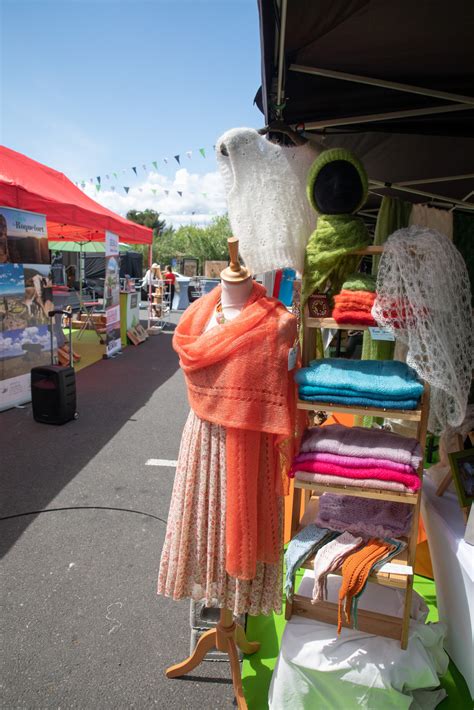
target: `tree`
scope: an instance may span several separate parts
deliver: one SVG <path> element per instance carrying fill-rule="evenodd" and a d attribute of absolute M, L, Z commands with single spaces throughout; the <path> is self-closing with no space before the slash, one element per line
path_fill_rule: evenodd
<path fill-rule="evenodd" d="M 160 214 L 154 210 L 150 209 L 147 209 L 142 211 L 134 210 L 128 210 L 126 218 L 134 222 L 150 228 L 154 231 L 160 232 L 164 230 L 166 226 L 165 220 L 160 219 Z"/>

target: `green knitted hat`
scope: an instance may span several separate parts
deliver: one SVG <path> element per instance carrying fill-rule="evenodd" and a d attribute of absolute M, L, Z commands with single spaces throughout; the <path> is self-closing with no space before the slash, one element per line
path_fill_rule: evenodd
<path fill-rule="evenodd" d="M 353 153 L 342 148 L 334 148 L 322 152 L 312 165 L 308 173 L 307 190 L 307 196 L 312 207 L 320 214 L 329 213 L 335 214 L 354 213 L 361 208 L 367 199 L 368 191 L 368 178 L 364 166 Z M 316 194 L 318 190 L 326 203 L 333 198 L 335 208 L 329 209 L 324 209 Z M 338 188 L 342 191 L 340 195 L 335 194 Z M 351 205 L 347 209 L 345 203 Z M 331 163 L 333 168 L 331 172 Z M 350 198 L 352 192 L 352 201 Z"/>

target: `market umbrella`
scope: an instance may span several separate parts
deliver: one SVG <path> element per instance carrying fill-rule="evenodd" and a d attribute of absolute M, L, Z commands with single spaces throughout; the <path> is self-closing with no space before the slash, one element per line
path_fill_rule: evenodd
<path fill-rule="evenodd" d="M 48 247 L 50 251 L 63 251 L 79 253 L 80 254 L 79 265 L 79 281 L 80 287 L 79 298 L 80 306 L 82 309 L 82 292 L 83 270 L 83 254 L 88 253 L 105 254 L 105 242 L 101 242 L 87 241 L 83 242 L 53 241 L 48 241 Z M 123 243 L 119 243 L 119 252 L 125 252 L 130 250 L 130 245 Z"/>

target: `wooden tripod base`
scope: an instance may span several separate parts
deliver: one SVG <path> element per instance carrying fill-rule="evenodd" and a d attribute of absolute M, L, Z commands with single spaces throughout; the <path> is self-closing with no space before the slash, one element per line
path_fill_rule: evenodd
<path fill-rule="evenodd" d="M 246 654 L 252 654 L 259 650 L 260 642 L 251 642 L 247 640 L 245 632 L 242 626 L 234 622 L 231 610 L 223 609 L 220 613 L 220 618 L 216 628 L 206 631 L 200 638 L 193 653 L 184 661 L 169 667 L 165 672 L 166 677 L 171 678 L 179 677 L 188 673 L 198 666 L 203 660 L 206 654 L 214 648 L 229 655 L 233 687 L 238 709 L 247 710 L 247 705 L 244 697 L 237 648 Z"/>

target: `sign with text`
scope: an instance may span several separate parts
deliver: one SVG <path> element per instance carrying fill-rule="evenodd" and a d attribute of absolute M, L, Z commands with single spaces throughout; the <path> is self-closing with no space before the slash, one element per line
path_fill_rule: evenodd
<path fill-rule="evenodd" d="M 0 264 L 13 263 L 50 264 L 50 255 L 48 247 L 46 215 L 0 206 Z"/>
<path fill-rule="evenodd" d="M 120 323 L 120 291 L 119 268 L 119 237 L 112 232 L 106 231 L 105 246 L 105 273 L 104 296 L 104 304 L 106 316 L 106 356 L 109 357 L 121 350 Z"/>

